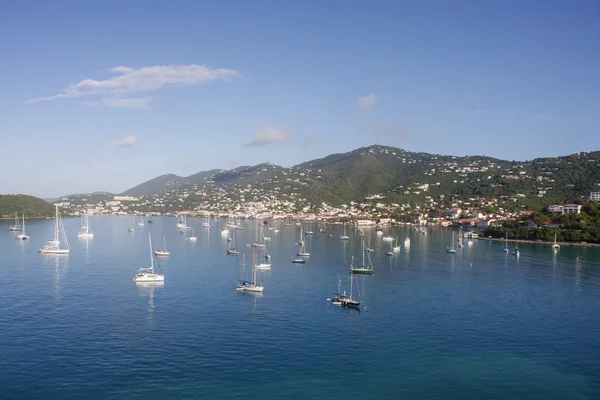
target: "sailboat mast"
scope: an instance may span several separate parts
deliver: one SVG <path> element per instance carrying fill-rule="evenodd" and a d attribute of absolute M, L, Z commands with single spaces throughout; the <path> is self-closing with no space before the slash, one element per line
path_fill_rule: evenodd
<path fill-rule="evenodd" d="M 25 227 L 24 216 L 24 212 L 22 218 L 23 218 L 22 227 L 22 234 L 25 235 Z"/>
<path fill-rule="evenodd" d="M 59 240 L 58 233 L 58 225 L 59 221 L 58 216 L 58 205 L 55 205 L 55 240 L 57 241 Z"/>
<path fill-rule="evenodd" d="M 151 239 L 151 235 L 149 232 L 149 252 L 150 256 L 151 266 L 152 271 L 153 271 L 154 263 L 153 263 L 152 246 Z"/>
<path fill-rule="evenodd" d="M 365 243 L 363 238 L 362 243 L 362 264 L 363 268 L 365 264 L 365 249 L 364 247 Z"/>

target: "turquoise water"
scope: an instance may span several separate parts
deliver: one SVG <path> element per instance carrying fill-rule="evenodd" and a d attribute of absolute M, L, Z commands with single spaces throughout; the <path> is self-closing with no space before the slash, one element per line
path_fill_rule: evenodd
<path fill-rule="evenodd" d="M 390 248 L 373 230 L 365 229 L 365 236 L 371 243 L 375 275 L 358 277 L 362 306 L 360 311 L 336 307 L 328 300 L 337 289 L 339 277 L 348 291 L 348 267 L 352 255 L 362 257 L 358 231 L 348 229 L 349 242 L 340 241 L 341 227 L 328 227 L 327 235 L 319 233 L 317 225 L 304 225 L 316 233 L 307 239 L 307 250 L 312 254 L 305 265 L 292 264 L 299 233 L 294 227 L 272 222 L 281 232 L 270 232 L 273 270 L 260 273 L 265 289 L 262 295 L 235 292 L 241 258 L 224 254 L 228 243 L 220 236 L 221 224 L 210 229 L 202 228 L 198 219 L 187 219 L 195 228 L 197 243 L 189 242 L 175 228 L 176 218 L 158 218 L 130 234 L 128 217 L 90 217 L 95 238 L 86 240 L 76 238 L 80 220 L 64 220 L 71 247 L 70 256 L 43 256 L 37 251 L 52 232 L 53 220 L 27 221 L 28 242 L 14 240 L 7 223 L 0 225 L 0 261 L 5 279 L 0 291 L 0 398 L 13 399 L 386 399 L 508 399 L 600 399 L 600 249 L 564 247 L 554 256 L 548 246 L 522 245 L 519 260 L 501 251 L 503 244 L 478 241 L 450 256 L 444 250 L 453 238 L 450 230 L 430 229 L 427 236 L 404 228 L 390 229 L 386 235 L 412 238 L 411 249 L 390 258 L 384 254 Z M 131 280 L 137 269 L 149 264 L 148 231 L 159 248 L 164 234 L 172 257 L 160 261 L 160 270 L 166 275 L 164 287 L 136 286 Z M 251 264 L 251 248 L 244 246 L 254 240 L 257 222 L 251 221 L 238 234 L 240 247 Z"/>

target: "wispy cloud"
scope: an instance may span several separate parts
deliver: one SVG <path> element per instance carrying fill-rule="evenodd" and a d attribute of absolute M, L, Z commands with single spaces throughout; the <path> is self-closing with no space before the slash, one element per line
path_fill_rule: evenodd
<path fill-rule="evenodd" d="M 57 95 L 28 100 L 27 103 L 33 103 L 62 98 L 70 98 L 91 95 L 106 94 L 121 95 L 127 93 L 131 93 L 156 90 L 166 86 L 182 86 L 197 85 L 216 80 L 230 80 L 240 76 L 239 71 L 232 69 L 211 69 L 207 66 L 194 65 L 180 65 L 148 66 L 137 69 L 128 67 L 120 66 L 111 69 L 110 71 L 119 75 L 109 79 L 103 80 L 86 79 L 75 84 L 69 86 Z"/>
<path fill-rule="evenodd" d="M 257 132 L 254 136 L 251 141 L 244 144 L 247 146 L 261 146 L 288 141 L 292 138 L 293 134 L 291 128 L 279 128 L 267 127 Z"/>
<path fill-rule="evenodd" d="M 112 145 L 123 148 L 130 148 L 134 147 L 137 143 L 137 137 L 133 136 L 126 136 L 119 139 L 116 139 L 111 142 Z"/>
<path fill-rule="evenodd" d="M 358 99 L 356 106 L 356 109 L 360 112 L 366 112 L 372 109 L 374 106 L 376 102 L 376 95 L 372 93 L 367 96 Z"/>
<path fill-rule="evenodd" d="M 534 121 L 549 121 L 554 119 L 554 117 L 552 114 L 546 113 L 535 113 L 527 116 L 527 119 Z"/>

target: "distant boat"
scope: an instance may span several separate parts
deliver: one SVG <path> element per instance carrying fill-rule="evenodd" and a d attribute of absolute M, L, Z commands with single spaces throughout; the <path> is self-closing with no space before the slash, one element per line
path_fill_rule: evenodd
<path fill-rule="evenodd" d="M 255 268 L 258 269 L 271 269 L 272 264 L 271 263 L 271 257 L 265 245 L 263 245 L 261 249 L 262 254 L 265 261 L 256 263 Z"/>
<path fill-rule="evenodd" d="M 154 254 L 158 256 L 170 256 L 170 252 L 167 250 L 166 243 L 166 238 L 167 237 L 163 236 L 163 249 L 158 249 L 154 251 Z"/>
<path fill-rule="evenodd" d="M 409 237 L 406 237 L 403 243 L 404 243 L 404 247 L 409 248 L 411 243 L 411 241 Z"/>
<path fill-rule="evenodd" d="M 383 241 L 386 241 L 393 242 L 394 238 L 391 236 L 385 236 L 384 238 L 383 236 Z"/>
<path fill-rule="evenodd" d="M 352 296 L 353 294 L 353 278 L 351 275 L 350 280 L 350 292 L 349 296 L 345 291 L 342 294 L 341 289 L 341 279 L 339 279 L 338 286 L 338 291 L 334 297 L 334 304 L 352 308 L 359 308 L 361 303 L 360 301 L 354 300 Z"/>
<path fill-rule="evenodd" d="M 150 260 L 150 268 L 139 268 L 138 273 L 134 276 L 133 281 L 137 283 L 140 282 L 164 282 L 164 275 L 155 274 L 154 269 L 154 258 L 150 233 L 148 234 L 149 238 Z"/>
<path fill-rule="evenodd" d="M 507 239 L 507 232 L 505 235 L 505 246 L 503 250 L 505 253 L 509 253 L 509 251 Z"/>
<path fill-rule="evenodd" d="M 306 257 L 310 256 L 310 253 L 305 251 L 307 250 L 305 248 L 305 243 L 303 239 L 302 230 L 303 232 L 303 228 L 301 225 L 300 234 L 300 239 L 298 243 L 300 247 L 300 249 L 298 253 L 297 254 L 298 257 Z"/>
<path fill-rule="evenodd" d="M 243 254 L 242 259 L 242 269 L 243 273 L 242 275 L 242 279 L 238 280 L 236 291 L 259 292 L 263 292 L 264 288 L 258 281 L 257 271 L 256 264 L 256 256 L 253 252 L 253 276 L 252 281 L 247 281 L 245 278 L 246 265 L 245 262 L 245 254 Z"/>
<path fill-rule="evenodd" d="M 191 236 L 187 236 L 187 229 L 186 232 L 186 240 L 191 241 L 196 241 L 197 239 L 197 238 L 194 233 L 194 229 L 192 228 L 191 227 L 192 234 Z"/>
<path fill-rule="evenodd" d="M 88 214 L 84 214 L 83 219 L 84 217 L 84 221 L 80 228 L 80 232 L 76 235 L 80 238 L 93 238 L 94 234 L 91 229 L 91 225 L 90 227 L 89 222 Z"/>
<path fill-rule="evenodd" d="M 340 239 L 346 241 L 350 239 L 349 236 L 346 235 L 346 226 L 344 223 L 344 231 L 342 236 L 340 236 Z"/>
<path fill-rule="evenodd" d="M 25 232 L 25 227 L 24 214 L 23 212 L 23 217 L 22 215 L 23 221 L 21 227 L 21 233 L 17 234 L 15 238 L 19 240 L 27 240 L 29 239 L 29 235 L 28 237 Z"/>
<path fill-rule="evenodd" d="M 130 221 L 130 226 L 128 230 L 130 232 L 135 232 L 134 223 L 134 221 L 133 216 Z"/>
<path fill-rule="evenodd" d="M 19 231 L 21 230 L 20 223 L 18 217 L 17 212 L 15 212 L 15 223 L 13 226 L 9 227 L 9 231 Z"/>
<path fill-rule="evenodd" d="M 365 242 L 362 239 L 362 245 L 363 249 L 362 254 L 362 265 L 359 267 L 354 264 L 354 256 L 352 256 L 350 267 L 349 266 L 350 273 L 363 274 L 373 274 L 373 266 L 370 257 L 369 253 L 364 251 Z M 365 266 L 365 252 L 366 253 L 368 262 Z"/>
<path fill-rule="evenodd" d="M 398 241 L 398 240 L 397 236 L 395 240 L 396 246 L 393 247 L 393 251 L 396 252 L 400 252 L 401 249 Z"/>
<path fill-rule="evenodd" d="M 140 221 L 136 224 L 139 226 L 144 226 L 143 217 L 140 217 Z"/>
<path fill-rule="evenodd" d="M 452 233 L 452 246 L 448 246 L 446 250 L 447 253 L 454 254 L 456 253 L 456 249 L 454 247 L 454 230 Z"/>
<path fill-rule="evenodd" d="M 40 253 L 51 254 L 57 254 L 64 255 L 69 254 L 70 250 L 67 238 L 65 233 L 64 226 L 61 219 L 59 215 L 58 205 L 55 205 L 55 221 L 54 238 L 46 242 L 46 243 L 39 251 Z M 66 246 L 62 249 L 60 246 L 59 231 Z"/>
<path fill-rule="evenodd" d="M 513 255 L 518 256 L 516 257 L 520 256 L 520 250 L 518 248 L 518 241 L 515 245 L 515 248 L 513 250 Z"/>
<path fill-rule="evenodd" d="M 552 248 L 555 252 L 556 251 L 560 248 L 560 246 L 557 242 L 557 236 L 556 229 L 555 227 L 554 236 L 554 243 L 552 244 Z"/>
<path fill-rule="evenodd" d="M 230 245 L 228 245 L 228 247 L 226 251 L 226 254 L 231 255 L 238 255 L 239 253 L 239 251 L 237 249 L 235 237 L 235 229 L 233 232 L 233 237 L 230 241 L 228 237 L 228 243 L 232 244 Z"/>

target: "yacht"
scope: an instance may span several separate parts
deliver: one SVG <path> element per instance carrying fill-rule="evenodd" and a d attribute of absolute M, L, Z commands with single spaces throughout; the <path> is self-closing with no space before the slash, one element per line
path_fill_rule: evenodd
<path fill-rule="evenodd" d="M 133 277 L 133 281 L 137 283 L 146 282 L 164 282 L 164 275 L 159 275 L 154 272 L 154 257 L 152 249 L 152 245 L 150 233 L 149 234 L 150 262 L 150 268 L 139 268 L 138 273 Z"/>

